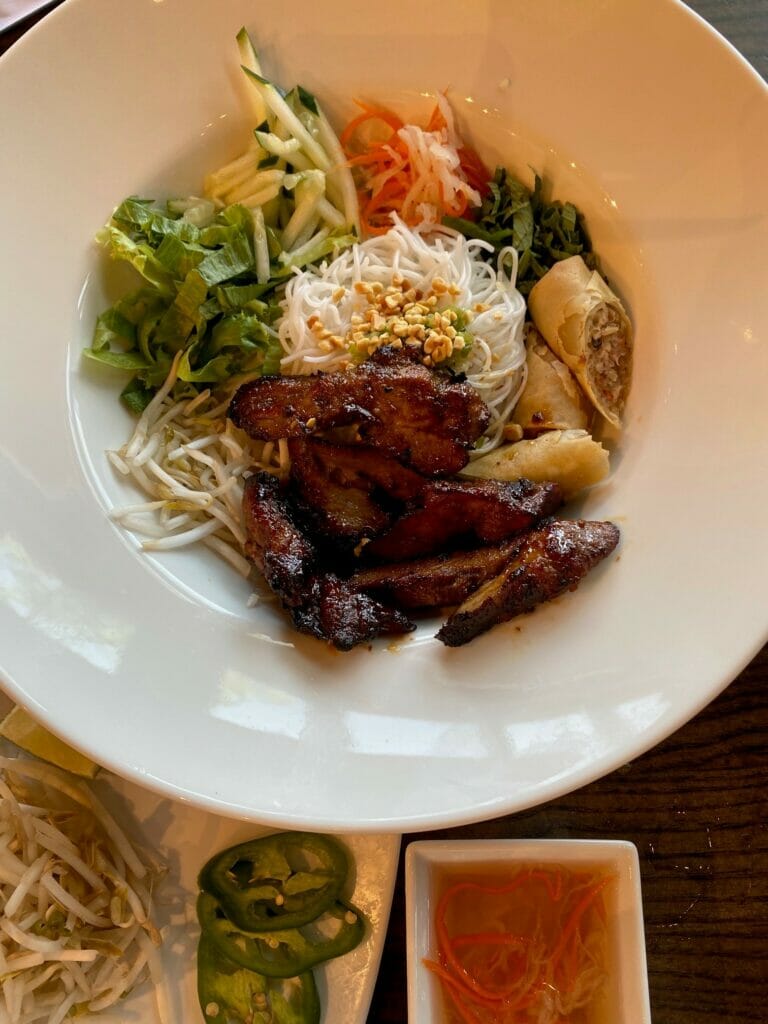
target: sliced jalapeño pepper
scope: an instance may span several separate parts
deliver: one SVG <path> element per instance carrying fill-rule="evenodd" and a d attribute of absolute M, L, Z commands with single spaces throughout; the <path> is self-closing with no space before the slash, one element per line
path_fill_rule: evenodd
<path fill-rule="evenodd" d="M 220 903 L 211 894 L 203 892 L 198 898 L 197 911 L 203 934 L 228 958 L 236 963 L 269 977 L 284 978 L 295 976 L 324 961 L 343 955 L 358 945 L 364 935 L 364 919 L 356 908 L 338 901 L 313 921 L 299 928 L 272 930 L 264 932 L 249 932 L 239 929 L 228 920 Z"/>
<path fill-rule="evenodd" d="M 271 835 L 235 846 L 213 857 L 202 869 L 199 879 L 200 888 L 216 897 L 230 921 L 244 931 L 258 932 L 299 927 L 319 916 L 335 902 L 345 882 L 348 869 L 347 855 L 339 844 L 327 837 L 311 833 L 285 832 Z"/>
<path fill-rule="evenodd" d="M 273 1024 L 319 1024 L 321 1013 L 320 1002 L 312 972 L 307 972 L 293 978 L 281 979 L 267 978 L 234 963 L 224 956 L 203 932 L 198 947 L 198 996 L 206 1024 L 255 1024 L 263 1022 Z"/>

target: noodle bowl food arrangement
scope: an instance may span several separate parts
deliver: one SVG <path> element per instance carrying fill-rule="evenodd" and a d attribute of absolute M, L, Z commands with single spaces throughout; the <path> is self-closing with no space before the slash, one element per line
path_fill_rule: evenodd
<path fill-rule="evenodd" d="M 562 2 L 476 5 L 396 7 L 375 27 L 359 4 L 327 10 L 300 2 L 296 18 L 240 0 L 155 4 L 68 0 L 11 48 L 0 63 L 15 148 L 0 163 L 10 205 L 1 262 L 9 305 L 1 437 L 5 532 L 0 536 L 2 676 L 12 699 L 97 763 L 168 796 L 282 829 L 400 831 L 449 826 L 538 804 L 609 771 L 661 740 L 731 680 L 765 635 L 759 559 L 764 491 L 754 449 L 768 429 L 757 383 L 766 377 L 759 270 L 764 86 L 676 0 L 579 5 Z M 754 492 L 734 523 L 733 499 Z"/>
<path fill-rule="evenodd" d="M 386 108 L 365 103 L 337 138 L 319 100 L 300 85 L 286 91 L 266 78 L 254 44 L 244 27 L 236 37 L 243 71 L 252 89 L 253 136 L 244 152 L 205 178 L 202 194 L 168 199 L 164 207 L 134 196 L 123 201 L 98 237 L 110 256 L 138 270 L 138 286 L 100 314 L 86 358 L 131 373 L 120 399 L 138 418 L 130 440 L 108 455 L 116 471 L 135 482 L 148 500 L 113 510 L 112 518 L 142 538 L 143 549 L 158 551 L 203 542 L 246 577 L 256 568 L 297 629 L 343 650 L 416 629 L 417 615 L 453 607 L 436 638 L 454 648 L 572 588 L 619 544 L 616 524 L 558 517 L 560 505 L 609 474 L 608 450 L 590 432 L 620 431 L 632 375 L 633 328 L 625 309 L 600 272 L 582 217 L 573 204 L 546 197 L 538 174 L 530 190 L 502 166 L 491 172 L 460 136 L 448 98 L 441 93 L 426 125 L 406 123 Z"/>

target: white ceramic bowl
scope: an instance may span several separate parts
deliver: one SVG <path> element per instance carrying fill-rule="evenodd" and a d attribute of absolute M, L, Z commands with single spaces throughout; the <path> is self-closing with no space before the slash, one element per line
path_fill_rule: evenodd
<path fill-rule="evenodd" d="M 768 345 L 768 291 L 765 287 L 765 211 L 768 207 L 768 98 L 763 83 L 725 43 L 676 0 L 544 0 L 393 2 L 373 21 L 367 4 L 253 4 L 252 0 L 68 0 L 6 53 L 0 65 L 5 140 L 0 155 L 3 401 L 0 405 L 0 664 L 8 691 L 61 736 L 117 772 L 178 798 L 273 825 L 338 830 L 413 830 L 489 817 L 544 801 L 607 772 L 651 746 L 700 709 L 739 671 L 766 639 L 765 538 Z M 433 90 L 448 87 L 459 123 L 490 164 L 498 158 L 523 175 L 536 166 L 560 196 L 581 205 L 604 268 L 627 302 L 637 329 L 636 373 L 624 435 L 614 456 L 612 477 L 573 512 L 616 519 L 624 535 L 619 555 L 584 582 L 579 590 L 456 651 L 433 640 L 434 622 L 403 643 L 339 655 L 292 631 L 275 606 L 246 607 L 251 588 L 205 549 L 149 555 L 108 520 L 109 508 L 137 498 L 113 473 L 103 451 L 124 444 L 131 423 L 115 397 L 120 382 L 80 361 L 96 315 L 108 302 L 117 282 L 91 239 L 118 201 L 131 192 L 161 198 L 199 190 L 203 173 L 239 152 L 252 126 L 233 36 L 244 23 L 256 37 L 266 72 L 287 85 L 302 81 L 340 125 L 360 94 L 417 115 L 430 109 Z"/>
<path fill-rule="evenodd" d="M 647 977 L 639 862 L 636 847 L 629 842 L 582 840 L 449 840 L 415 842 L 407 846 L 405 860 L 407 958 L 409 1024 L 444 1024 L 446 1017 L 439 980 L 423 964 L 423 958 L 437 959 L 438 946 L 434 920 L 441 874 L 447 870 L 453 875 L 466 869 L 467 876 L 482 876 L 484 870 L 494 870 L 495 884 L 501 884 L 499 869 L 509 868 L 511 874 L 525 864 L 591 870 L 615 879 L 604 891 L 607 925 L 606 976 L 601 1001 L 610 1024 L 651 1024 Z"/>

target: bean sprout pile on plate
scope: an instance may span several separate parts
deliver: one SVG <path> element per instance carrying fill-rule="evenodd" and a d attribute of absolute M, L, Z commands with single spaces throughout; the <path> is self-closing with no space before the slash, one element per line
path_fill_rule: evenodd
<path fill-rule="evenodd" d="M 120 827 L 89 787 L 54 767 L 33 760 L 0 756 L 0 977 L 2 981 L 0 1019 L 9 1024 L 57 1024 L 72 1015 L 109 1009 L 149 974 L 154 982 L 159 1020 L 164 1024 L 170 1020 L 160 984 L 159 934 L 151 919 L 152 888 L 158 874 L 137 852 Z"/>

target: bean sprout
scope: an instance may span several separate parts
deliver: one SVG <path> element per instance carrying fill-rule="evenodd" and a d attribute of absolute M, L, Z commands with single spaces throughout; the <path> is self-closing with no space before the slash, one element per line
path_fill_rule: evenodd
<path fill-rule="evenodd" d="M 225 417 L 229 402 L 222 391 L 197 393 L 191 391 L 183 400 L 173 396 L 178 379 L 176 360 L 165 383 L 138 421 L 132 436 L 118 452 L 110 452 L 110 459 L 122 474 L 133 479 L 149 500 L 112 509 L 110 518 L 143 537 L 142 546 L 147 551 L 171 550 L 199 541 L 212 548 L 246 578 L 251 567 L 244 555 L 245 535 L 242 524 L 242 491 L 245 473 L 258 468 L 279 474 L 285 467 L 287 449 L 252 441 Z"/>
<path fill-rule="evenodd" d="M 149 973 L 156 987 L 157 1019 L 163 1024 L 170 1021 L 158 969 L 159 933 L 151 921 L 151 887 L 158 874 L 143 861 L 113 817 L 86 785 L 54 767 L 30 760 L 0 756 L 0 1023 L 5 1024 L 60 1024 L 68 1014 L 104 1009 L 115 1004 Z"/>

